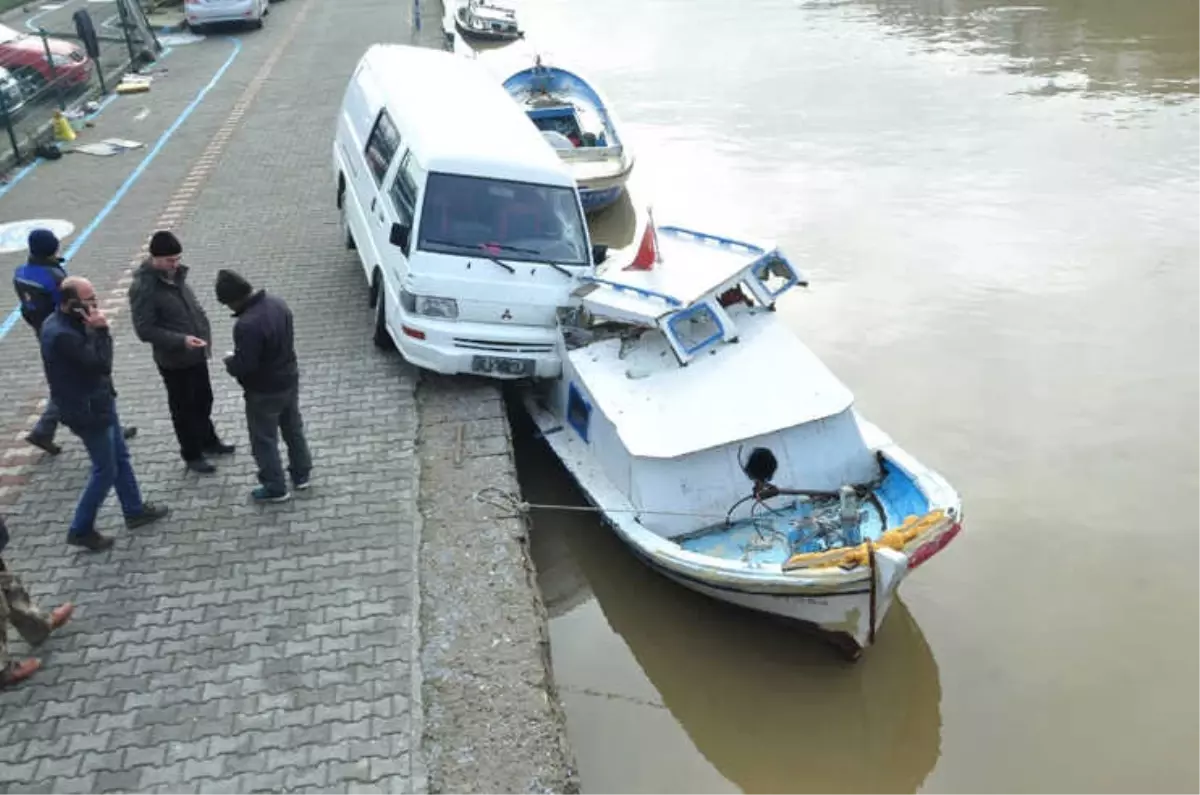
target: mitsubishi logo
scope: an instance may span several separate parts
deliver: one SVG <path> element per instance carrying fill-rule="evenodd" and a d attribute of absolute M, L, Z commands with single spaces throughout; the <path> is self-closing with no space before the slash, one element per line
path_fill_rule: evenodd
<path fill-rule="evenodd" d="M 509 310 L 508 311 L 507 307 L 501 316 L 501 319 L 507 321 L 512 319 L 512 316 Z"/>

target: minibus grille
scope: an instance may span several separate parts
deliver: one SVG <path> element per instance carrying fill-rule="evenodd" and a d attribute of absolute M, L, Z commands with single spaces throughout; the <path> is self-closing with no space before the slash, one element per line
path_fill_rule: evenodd
<path fill-rule="evenodd" d="M 547 344 L 496 341 L 460 338 L 454 338 L 453 341 L 456 347 L 473 350 L 507 353 L 542 354 L 553 353 L 555 345 Z"/>

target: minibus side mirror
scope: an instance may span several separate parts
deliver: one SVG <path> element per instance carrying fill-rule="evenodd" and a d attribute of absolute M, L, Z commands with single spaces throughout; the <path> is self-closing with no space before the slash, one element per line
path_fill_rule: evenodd
<path fill-rule="evenodd" d="M 593 265 L 601 265 L 607 258 L 608 246 L 604 245 L 594 245 L 592 248 Z"/>
<path fill-rule="evenodd" d="M 406 254 L 408 253 L 410 238 L 410 226 L 395 221 L 391 227 L 389 241 L 393 245 L 401 248 Z"/>

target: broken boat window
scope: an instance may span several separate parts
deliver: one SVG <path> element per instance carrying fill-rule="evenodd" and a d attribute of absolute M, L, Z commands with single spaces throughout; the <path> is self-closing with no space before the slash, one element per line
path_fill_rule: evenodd
<path fill-rule="evenodd" d="M 783 292 L 797 282 L 797 277 L 786 261 L 778 257 L 772 256 L 754 266 L 753 271 L 755 278 L 759 280 L 772 297 L 777 297 Z"/>
<path fill-rule="evenodd" d="M 675 314 L 668 322 L 669 331 L 683 352 L 689 355 L 693 354 L 721 339 L 724 332 L 720 319 L 708 304 L 704 303 Z"/>

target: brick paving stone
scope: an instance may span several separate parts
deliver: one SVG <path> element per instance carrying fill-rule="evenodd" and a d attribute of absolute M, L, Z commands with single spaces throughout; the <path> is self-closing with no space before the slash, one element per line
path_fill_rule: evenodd
<path fill-rule="evenodd" d="M 215 424 L 240 449 L 210 478 L 185 473 L 179 462 L 162 386 L 147 347 L 136 340 L 122 311 L 115 312 L 116 382 L 123 421 L 141 429 L 130 447 L 144 495 L 171 504 L 173 516 L 145 529 L 125 531 L 112 497 L 97 523 L 118 542 L 111 552 L 91 556 L 68 549 L 63 535 L 88 468 L 79 441 L 63 430 L 64 454 L 55 459 L 28 455 L 18 438 L 45 392 L 32 335 L 21 325 L 0 342 L 0 454 L 21 462 L 21 481 L 0 495 L 15 536 L 5 558 L 46 606 L 68 598 L 78 604 L 75 619 L 39 651 L 45 667 L 29 684 L 0 694 L 4 754 L 0 754 L 0 779 L 9 790 L 32 791 L 412 791 L 418 787 L 419 719 L 413 719 L 413 583 L 417 539 L 415 374 L 396 358 L 374 350 L 362 271 L 339 240 L 329 153 L 336 109 L 356 59 L 385 29 L 395 41 L 409 41 L 409 5 L 388 0 L 295 0 L 274 5 L 265 29 L 240 36 L 245 49 L 67 266 L 90 276 L 103 296 L 121 288 L 126 268 L 212 140 L 226 141 L 189 205 L 174 221 L 197 292 L 213 322 Z M 285 297 L 295 312 L 304 415 L 315 464 L 312 489 L 283 506 L 250 505 L 255 470 L 247 449 L 240 391 L 221 369 L 218 356 L 231 346 L 231 320 L 212 295 L 212 280 L 220 267 L 233 267 L 255 284 Z M 6 218 L 67 217 L 81 230 L 100 210 L 144 153 L 108 158 L 77 156 L 41 166 L 0 200 Z M 154 142 L 230 53 L 229 41 L 216 36 L 172 53 L 169 71 L 148 94 L 117 100 L 98 121 L 103 134 Z M 437 37 L 436 14 L 426 13 L 426 36 Z M 133 120 L 140 107 L 151 107 L 148 118 Z M 236 127 L 225 123 L 240 108 Z"/>

